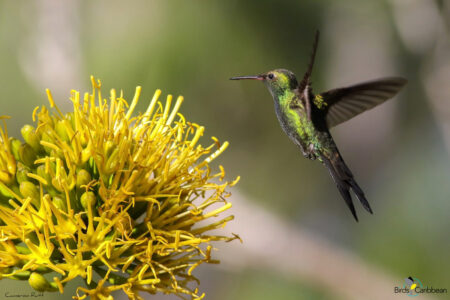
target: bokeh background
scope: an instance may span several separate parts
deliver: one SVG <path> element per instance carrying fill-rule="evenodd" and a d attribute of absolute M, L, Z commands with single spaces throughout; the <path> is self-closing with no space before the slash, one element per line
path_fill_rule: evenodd
<path fill-rule="evenodd" d="M 245 243 L 216 244 L 222 265 L 205 265 L 196 270 L 207 299 L 223 300 L 284 299 L 395 299 L 407 297 L 393 294 L 394 286 L 402 285 L 406 276 L 418 277 L 425 285 L 450 289 L 450 162 L 450 1 L 434 0 L 335 1 L 331 0 L 181 1 L 63 1 L 39 0 L 34 1 L 0 1 L 0 114 L 13 117 L 7 122 L 10 135 L 19 136 L 21 126 L 31 122 L 31 114 L 36 105 L 47 104 L 44 88 L 50 88 L 59 106 L 66 111 L 70 110 L 69 89 L 90 90 L 90 74 L 102 79 L 103 87 L 123 89 L 126 98 L 132 98 L 136 84 L 143 86 L 143 96 L 138 108 L 143 110 L 157 87 L 165 94 L 184 95 L 186 100 L 181 111 L 189 120 L 207 126 L 203 143 L 209 143 L 210 135 L 232 144 L 220 160 L 230 180 L 240 174 L 241 180 L 233 197 L 235 219 L 229 230 L 240 234 Z M 313 77 L 314 91 L 319 91 L 380 77 L 393 75 L 406 77 L 410 84 L 394 99 L 332 130 L 341 152 L 367 196 L 375 212 L 372 217 L 357 206 L 360 222 L 355 223 L 325 168 L 318 163 L 306 160 L 282 132 L 276 119 L 270 94 L 261 83 L 228 81 L 231 76 L 256 74 L 279 67 L 291 69 L 301 77 L 307 65 L 315 29 L 322 31 Z M 25 284 L 2 280 L 0 284 L 0 300 L 6 290 L 30 290 Z M 146 299 L 176 299 L 165 295 L 145 295 Z M 63 297 L 70 300 L 73 287 L 69 286 Z M 44 299 L 60 299 L 59 295 L 46 293 Z M 428 299 L 449 299 L 449 293 Z"/>

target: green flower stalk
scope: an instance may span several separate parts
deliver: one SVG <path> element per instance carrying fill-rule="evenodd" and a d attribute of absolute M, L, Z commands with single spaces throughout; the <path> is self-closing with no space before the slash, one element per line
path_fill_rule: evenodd
<path fill-rule="evenodd" d="M 8 136 L 6 124 L 0 127 L 0 275 L 2 279 L 28 280 L 31 287 L 40 292 L 55 291 L 63 293 L 65 284 L 75 278 L 80 277 L 86 281 L 87 287 L 78 287 L 75 299 L 83 299 L 89 295 L 94 299 L 112 299 L 111 292 L 122 289 L 131 299 L 141 299 L 140 292 L 155 293 L 159 292 L 190 296 L 199 300 L 205 295 L 190 287 L 190 283 L 197 280 L 191 272 L 202 263 L 217 263 L 211 257 L 212 241 L 229 241 L 239 238 L 208 234 L 209 231 L 223 227 L 233 216 L 222 217 L 212 223 L 203 220 L 217 217 L 232 206 L 225 200 L 230 195 L 226 189 L 236 184 L 239 179 L 224 182 L 225 172 L 221 165 L 218 173 L 211 172 L 210 163 L 228 147 L 228 142 L 221 144 L 213 137 L 214 143 L 206 148 L 197 143 L 204 132 L 204 127 L 186 121 L 183 115 L 177 113 L 184 98 L 179 96 L 172 107 L 172 95 L 168 96 L 164 107 L 158 100 L 162 91 L 156 91 L 145 113 L 132 117 L 142 89 L 138 87 L 130 105 L 112 89 L 109 101 L 102 98 L 100 81 L 92 79 L 93 93 L 85 93 L 82 102 L 80 92 L 72 91 L 73 112 L 64 114 L 56 107 L 49 89 L 47 94 L 52 110 L 37 107 L 32 114 L 35 127 L 26 124 L 21 131 L 24 142 Z M 93 278 L 101 278 L 97 283 Z"/>

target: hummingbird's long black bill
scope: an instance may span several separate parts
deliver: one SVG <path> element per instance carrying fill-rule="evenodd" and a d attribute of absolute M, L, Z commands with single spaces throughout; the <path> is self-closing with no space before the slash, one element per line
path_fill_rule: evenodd
<path fill-rule="evenodd" d="M 239 76 L 230 78 L 230 80 L 242 80 L 246 79 L 257 80 L 264 80 L 264 76 L 260 75 L 255 75 L 257 76 Z"/>

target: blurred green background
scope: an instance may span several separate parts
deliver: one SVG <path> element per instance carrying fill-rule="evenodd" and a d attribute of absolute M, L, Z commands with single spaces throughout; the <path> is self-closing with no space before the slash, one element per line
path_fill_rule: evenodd
<path fill-rule="evenodd" d="M 0 114 L 13 117 L 7 122 L 10 135 L 18 136 L 22 124 L 31 123 L 31 114 L 36 105 L 46 104 L 45 88 L 51 89 L 58 104 L 65 111 L 70 110 L 69 89 L 90 90 L 90 74 L 101 79 L 106 92 L 110 88 L 124 89 L 125 99 L 131 99 L 137 84 L 144 88 L 138 109 L 144 110 L 156 87 L 162 89 L 164 94 L 184 95 L 186 100 L 181 110 L 187 119 L 207 127 L 203 143 L 208 143 L 211 135 L 230 142 L 231 146 L 220 159 L 230 179 L 240 175 L 242 179 L 237 188 L 247 200 L 268 210 L 294 227 L 305 230 L 330 243 L 330 248 L 344 249 L 365 263 L 398 280 L 391 285 L 402 285 L 404 277 L 413 276 L 432 286 L 450 288 L 450 240 L 447 232 L 450 227 L 449 99 L 450 59 L 449 44 L 450 2 L 430 0 L 336 1 L 329 0 L 229 1 L 50 1 L 0 1 Z M 229 82 L 231 76 L 256 74 L 280 67 L 290 69 L 301 77 L 307 65 L 315 29 L 322 32 L 313 78 L 313 86 L 316 92 L 383 76 L 404 76 L 410 82 L 395 99 L 332 130 L 340 151 L 366 194 L 375 212 L 372 217 L 357 207 L 361 222 L 354 222 L 325 168 L 318 163 L 306 160 L 282 132 L 276 119 L 270 94 L 259 82 Z M 197 274 L 202 280 L 201 290 L 206 291 L 208 299 L 340 299 L 336 292 L 311 280 L 291 277 L 265 267 L 225 268 L 212 265 L 200 268 Z M 16 284 L 2 280 L 0 290 Z M 173 299 L 158 294 L 148 299 Z M 299 251 L 297 260 L 308 259 Z M 344 269 L 337 281 L 346 279 Z M 48 299 L 57 295 L 45 294 Z M 70 292 L 63 295 L 70 300 Z"/>

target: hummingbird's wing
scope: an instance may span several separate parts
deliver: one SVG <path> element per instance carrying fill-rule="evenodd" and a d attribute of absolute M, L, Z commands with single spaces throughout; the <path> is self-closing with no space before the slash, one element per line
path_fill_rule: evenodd
<path fill-rule="evenodd" d="M 335 126 L 348 120 L 359 114 L 380 104 L 396 95 L 407 82 L 406 79 L 398 77 L 390 77 L 358 84 L 346 87 L 334 89 L 317 95 L 314 100 L 324 104 L 321 108 L 327 112 L 325 116 L 328 128 Z"/>
<path fill-rule="evenodd" d="M 313 67 L 318 46 L 319 38 L 320 34 L 319 31 L 316 31 L 315 38 L 312 49 L 310 61 L 307 70 L 304 75 L 303 78 L 298 85 L 297 89 L 297 93 L 304 104 L 306 108 L 308 119 L 311 119 L 311 97 L 312 93 L 311 86 L 311 76 Z"/>
<path fill-rule="evenodd" d="M 310 86 L 310 80 L 314 63 L 317 50 L 318 46 L 319 38 L 320 34 L 319 31 L 316 31 L 315 37 L 313 45 L 309 64 L 307 70 L 304 75 L 298 86 L 298 90 L 300 94 L 301 93 L 309 86 Z"/>

